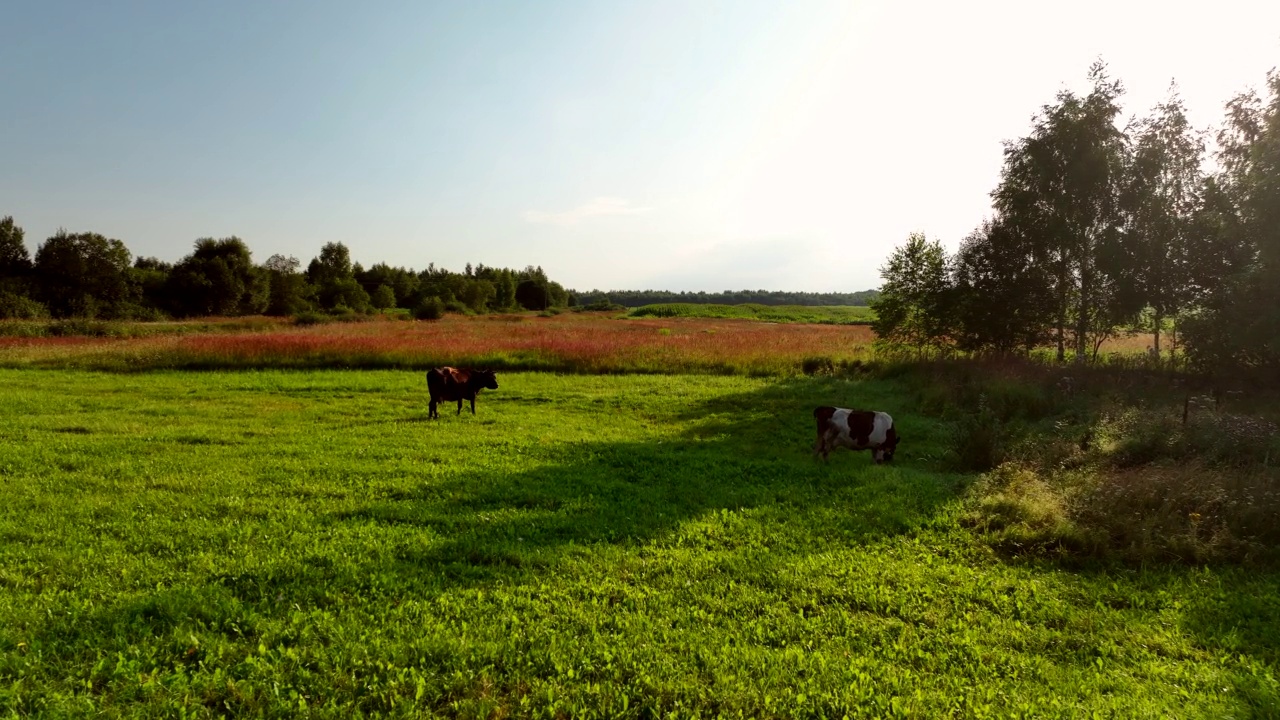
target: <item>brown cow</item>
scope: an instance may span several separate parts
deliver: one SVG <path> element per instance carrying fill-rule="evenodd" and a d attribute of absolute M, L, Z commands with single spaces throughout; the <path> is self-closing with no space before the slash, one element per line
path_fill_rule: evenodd
<path fill-rule="evenodd" d="M 829 406 L 815 408 L 813 413 L 817 423 L 817 438 L 813 454 L 820 455 L 825 460 L 833 448 L 846 447 L 854 451 L 871 450 L 875 464 L 892 461 L 897 446 L 901 438 L 897 433 L 891 416 L 884 412 L 838 408 Z"/>
<path fill-rule="evenodd" d="M 475 398 L 483 388 L 497 389 L 498 385 L 494 371 L 440 367 L 427 372 L 426 377 L 430 395 L 429 418 L 438 419 L 437 405 L 441 402 L 457 401 L 458 407 L 457 415 L 461 413 L 463 400 L 469 400 L 472 414 L 475 415 Z"/>

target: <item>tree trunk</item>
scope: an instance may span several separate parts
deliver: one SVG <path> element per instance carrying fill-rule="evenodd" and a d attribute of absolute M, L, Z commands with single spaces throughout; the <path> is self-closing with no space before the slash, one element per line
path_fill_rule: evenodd
<path fill-rule="evenodd" d="M 1067 303 L 1065 291 L 1060 288 L 1065 287 L 1065 281 L 1059 277 L 1058 310 L 1056 328 L 1057 358 L 1057 362 L 1061 363 L 1065 362 L 1065 334 Z"/>
<path fill-rule="evenodd" d="M 1159 308 L 1155 308 L 1154 321 L 1154 328 L 1153 349 L 1155 358 L 1158 360 L 1161 352 L 1160 342 L 1163 313 Z"/>
<path fill-rule="evenodd" d="M 1087 268 L 1082 268 L 1081 276 L 1080 297 L 1078 312 L 1075 343 L 1076 347 L 1075 363 L 1083 363 L 1086 357 L 1086 341 L 1089 324 L 1089 300 L 1092 279 Z"/>

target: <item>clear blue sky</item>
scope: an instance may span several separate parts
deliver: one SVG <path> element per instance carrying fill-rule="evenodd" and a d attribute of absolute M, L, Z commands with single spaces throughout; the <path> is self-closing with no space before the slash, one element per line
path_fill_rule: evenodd
<path fill-rule="evenodd" d="M 1094 57 L 1103 56 L 1130 90 L 1127 109 L 1145 113 L 1176 76 L 1197 125 L 1217 124 L 1223 101 L 1248 86 L 1257 86 L 1280 57 L 1280 3 L 1222 2 L 1209 12 L 1205 3 L 1094 1 L 1051 6 L 1010 0 L 971 2 L 623 2 L 229 1 L 222 2 L 13 0 L 0 15 L 0 215 L 14 214 L 32 249 L 58 228 L 95 231 L 123 240 L 135 254 L 178 260 L 198 237 L 240 235 L 261 261 L 278 252 L 309 261 L 326 241 L 343 241 L 358 262 L 460 268 L 468 261 L 507 266 L 539 264 L 569 287 L 850 291 L 876 286 L 882 259 L 914 229 L 953 246 L 988 213 L 1003 141 L 1026 133 L 1032 113 L 1065 84 L 1078 87 Z"/>

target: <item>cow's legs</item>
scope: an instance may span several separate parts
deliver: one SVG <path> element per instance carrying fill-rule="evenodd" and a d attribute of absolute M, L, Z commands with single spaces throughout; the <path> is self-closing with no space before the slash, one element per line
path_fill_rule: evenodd
<path fill-rule="evenodd" d="M 470 400 L 470 408 L 473 415 L 477 414 L 476 413 L 475 408 L 475 399 L 473 396 Z"/>
<path fill-rule="evenodd" d="M 831 448 L 832 439 L 825 434 L 819 435 L 813 452 L 824 461 L 828 461 Z"/>
<path fill-rule="evenodd" d="M 457 415 L 460 415 L 461 412 L 463 407 L 463 401 L 460 397 L 457 402 Z"/>
<path fill-rule="evenodd" d="M 437 402 L 434 398 L 429 401 L 429 419 L 438 419 Z"/>

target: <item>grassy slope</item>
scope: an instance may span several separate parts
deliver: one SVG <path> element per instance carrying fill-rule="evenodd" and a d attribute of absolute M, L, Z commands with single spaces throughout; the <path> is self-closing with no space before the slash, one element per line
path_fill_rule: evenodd
<path fill-rule="evenodd" d="M 756 304 L 725 305 L 721 304 L 661 303 L 634 308 L 628 314 L 632 317 L 674 317 L 732 319 L 751 319 L 774 322 L 840 324 L 869 324 L 875 315 L 870 308 L 862 306 L 801 306 L 795 305 L 773 306 Z"/>
<path fill-rule="evenodd" d="M 305 704 L 318 716 L 348 717 L 350 711 L 484 716 L 499 708 L 518 716 L 558 711 L 573 716 L 745 713 L 761 716 L 998 714 L 1217 717 L 1265 710 L 1276 699 L 1280 578 L 1217 570 L 1073 573 L 1043 565 L 1002 563 L 974 544 L 955 522 L 959 478 L 932 471 L 944 431 L 929 421 L 898 411 L 905 438 L 897 465 L 875 468 L 866 455 L 842 454 L 822 468 L 808 457 L 812 404 L 835 400 L 891 409 L 903 404 L 893 384 L 711 377 L 502 375 L 502 389 L 480 397 L 479 415 L 428 422 L 420 373 L 330 371 L 118 375 L 0 370 L 0 626 L 0 709 L 34 714 L 173 713 L 175 707 L 281 715 Z"/>

